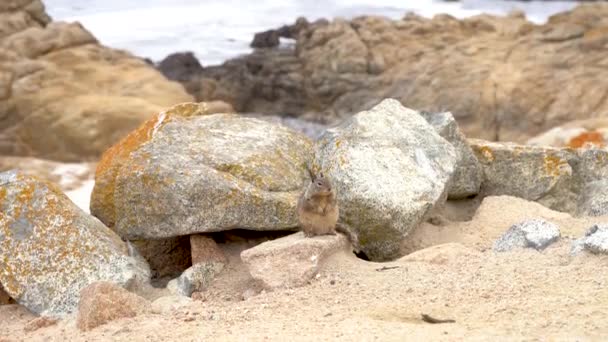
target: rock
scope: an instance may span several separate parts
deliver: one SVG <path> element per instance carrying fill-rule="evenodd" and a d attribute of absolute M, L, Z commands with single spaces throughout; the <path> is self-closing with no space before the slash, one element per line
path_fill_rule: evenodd
<path fill-rule="evenodd" d="M 166 77 L 171 80 L 183 81 L 188 80 L 194 75 L 198 74 L 204 69 L 192 52 L 180 52 L 171 54 L 164 58 L 158 65 L 158 70 Z"/>
<path fill-rule="evenodd" d="M 14 301 L 4 290 L 1 284 L 0 285 L 0 305 L 14 304 Z"/>
<path fill-rule="evenodd" d="M 40 329 L 43 328 L 55 325 L 59 321 L 55 318 L 48 317 L 44 316 L 42 316 L 33 319 L 27 323 L 24 327 L 24 331 L 27 332 L 32 332 Z"/>
<path fill-rule="evenodd" d="M 137 251 L 149 264 L 152 278 L 159 278 L 168 277 L 173 278 L 178 276 L 185 270 L 192 265 L 191 257 L 190 240 L 188 236 L 178 236 L 180 237 L 152 240 L 137 240 L 131 241 Z"/>
<path fill-rule="evenodd" d="M 222 251 L 212 237 L 199 234 L 194 235 L 190 235 L 191 256 L 192 264 L 194 265 L 200 263 L 212 262 L 216 262 L 225 264 L 228 261 Z"/>
<path fill-rule="evenodd" d="M 359 113 L 335 128 L 329 129 L 316 143 L 315 167 L 331 179 L 340 202 L 340 220 L 358 235 L 361 248 L 367 257 L 375 261 L 393 259 L 400 255 L 400 243 L 418 224 L 422 222 L 435 206 L 445 200 L 449 184 L 457 161 L 455 149 L 451 144 L 437 134 L 431 125 L 415 111 L 404 107 L 396 100 L 386 99 L 370 110 Z"/>
<path fill-rule="evenodd" d="M 172 295 L 168 296 L 164 296 L 157 299 L 152 302 L 151 307 L 152 312 L 158 314 L 168 314 L 174 311 L 187 306 L 191 304 L 193 301 L 191 298 L 179 295 Z"/>
<path fill-rule="evenodd" d="M 167 288 L 172 294 L 190 297 L 193 292 L 197 291 L 201 291 L 208 287 L 211 282 L 224 268 L 224 263 L 211 261 L 209 262 L 202 262 L 195 264 L 182 273 L 178 278 L 172 280 L 168 283 Z"/>
<path fill-rule="evenodd" d="M 501 17 L 485 14 L 459 19 L 446 15 L 438 15 L 428 19 L 412 14 L 396 20 L 370 15 L 357 17 L 348 21 L 338 18 L 326 23 L 308 25 L 292 37 L 296 39 L 295 49 L 258 49 L 247 55 L 238 57 L 219 65 L 204 68 L 200 79 L 213 80 L 212 91 L 196 94 L 198 101 L 218 99 L 227 100 L 240 112 L 260 112 L 302 117 L 314 112 L 318 114 L 320 121 L 334 123 L 368 108 L 369 104 L 384 98 L 396 98 L 411 108 L 435 111 L 450 110 L 468 137 L 523 143 L 529 138 L 567 121 L 599 116 L 608 110 L 608 100 L 605 95 L 606 71 L 597 61 L 602 60 L 608 41 L 608 3 L 598 2 L 582 5 L 553 17 L 540 26 L 517 14 Z M 564 84 L 569 86 L 564 97 Z"/>
<path fill-rule="evenodd" d="M 581 249 L 580 247 L 576 249 L 576 245 L 582 246 L 582 250 L 583 249 L 595 254 L 608 254 L 608 226 L 604 224 L 596 224 L 591 227 L 586 233 L 584 237 L 578 240 L 578 243 L 575 243 L 575 247 L 573 250 L 574 254 Z"/>
<path fill-rule="evenodd" d="M 173 107 L 150 120 L 106 152 L 99 163 L 96 174 L 96 183 L 91 198 L 91 213 L 126 239 L 156 239 L 240 228 L 254 230 L 282 230 L 297 227 L 295 206 L 302 187 L 308 176 L 305 166 L 313 154 L 312 144 L 308 138 L 285 127 L 233 114 L 206 115 L 201 104 L 188 103 Z"/>
<path fill-rule="evenodd" d="M 7 118 L 0 122 L 0 154 L 38 157 L 63 161 L 77 161 L 97 159 L 103 151 L 162 108 L 173 104 L 193 100 L 181 84 L 168 80 L 151 65 L 125 51 L 112 49 L 101 45 L 94 36 L 78 23 L 51 22 L 39 0 L 14 2 L 15 6 L 0 8 L 0 117 Z"/>
<path fill-rule="evenodd" d="M 280 42 L 279 36 L 279 32 L 276 30 L 266 30 L 268 31 L 260 32 L 255 34 L 253 40 L 250 45 L 251 47 L 256 48 L 270 48 L 278 46 Z"/>
<path fill-rule="evenodd" d="M 481 167 L 471 148 L 466 141 L 466 138 L 459 128 L 452 114 L 448 112 L 437 113 L 421 112 L 420 114 L 434 127 L 438 134 L 453 145 L 457 154 L 457 163 L 448 192 L 448 199 L 460 199 L 472 196 L 478 194 L 483 176 Z"/>
<path fill-rule="evenodd" d="M 608 194 L 605 192 L 608 187 L 608 180 L 591 181 L 585 185 L 584 189 L 581 193 L 581 199 L 579 200 L 578 215 L 581 216 L 603 216 L 608 215 Z"/>
<path fill-rule="evenodd" d="M 146 313 L 151 311 L 151 304 L 145 299 L 111 283 L 105 282 L 96 282 L 89 285 L 82 290 L 78 307 L 77 326 L 80 330 L 86 331 L 115 320 L 122 318 L 134 317 L 140 314 Z"/>
<path fill-rule="evenodd" d="M 554 223 L 541 219 L 532 219 L 514 225 L 502 236 L 495 242 L 493 249 L 497 252 L 503 252 L 510 251 L 516 248 L 533 248 L 540 251 L 558 240 L 560 236 L 559 228 Z"/>
<path fill-rule="evenodd" d="M 311 238 L 305 238 L 302 232 L 298 232 L 291 235 L 262 243 L 254 247 L 241 252 L 241 258 L 253 278 L 262 282 L 265 287 L 274 289 L 281 288 L 293 288 L 303 286 L 310 282 L 320 269 L 328 257 L 338 252 L 347 250 L 350 245 L 346 237 L 342 234 L 318 236 Z"/>
<path fill-rule="evenodd" d="M 59 317 L 74 311 L 78 303 L 80 290 L 92 282 L 104 280 L 125 286 L 147 281 L 149 274 L 147 266 L 128 256 L 126 245 L 118 236 L 96 219 L 86 214 L 69 200 L 55 185 L 14 171 L 8 171 L 0 174 L 0 204 L 3 209 L 3 214 L 0 218 L 0 280 L 6 292 L 20 304 L 37 314 L 54 317 Z"/>
<path fill-rule="evenodd" d="M 606 146 L 608 141 L 608 119 L 604 118 L 592 118 L 588 119 L 571 121 L 565 124 L 552 128 L 545 132 L 529 139 L 526 143 L 528 145 L 578 148 L 602 148 Z"/>
<path fill-rule="evenodd" d="M 481 256 L 481 253 L 473 249 L 464 246 L 458 243 L 445 243 L 420 250 L 412 253 L 400 259 L 401 260 L 409 262 L 424 262 L 432 264 L 438 264 L 443 265 L 458 260 L 477 258 Z"/>
<path fill-rule="evenodd" d="M 603 205 L 602 195 L 597 195 L 596 190 L 608 176 L 608 150 L 594 148 L 580 149 L 517 145 L 512 143 L 501 143 L 489 142 L 470 138 L 468 141 L 482 166 L 484 177 L 481 191 L 484 196 L 495 195 L 508 195 L 536 201 L 552 209 L 567 212 L 575 215 L 592 213 Z"/>

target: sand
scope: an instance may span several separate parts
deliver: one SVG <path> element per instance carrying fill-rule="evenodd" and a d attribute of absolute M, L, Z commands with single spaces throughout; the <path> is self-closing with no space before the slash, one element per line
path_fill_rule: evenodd
<path fill-rule="evenodd" d="M 423 224 L 403 247 L 413 253 L 393 262 L 377 263 L 362 260 L 350 253 L 339 253 L 330 258 L 316 278 L 305 287 L 260 292 L 261 288 L 247 273 L 237 256 L 246 244 L 233 242 L 222 245 L 229 257 L 229 265 L 205 292 L 188 305 L 165 314 L 150 314 L 115 321 L 84 333 L 77 330 L 73 319 L 66 319 L 55 325 L 26 333 L 23 326 L 36 317 L 17 305 L 0 306 L 0 341 L 314 341 L 484 341 L 488 340 L 515 341 L 599 341 L 608 339 L 608 283 L 608 257 L 588 254 L 570 255 L 570 237 L 580 237 L 593 222 L 608 222 L 608 218 L 573 218 L 566 214 L 555 212 L 536 204 L 509 197 L 494 197 L 485 200 L 469 221 L 451 221 L 454 215 L 446 214 L 440 225 Z M 528 249 L 496 254 L 490 249 L 494 240 L 512 224 L 533 216 L 545 218 L 561 226 L 562 240 L 541 252 Z M 431 324 L 420 319 L 423 313 L 442 319 L 453 319 L 455 323 Z M 243 292 L 256 293 L 252 298 L 243 299 Z"/>

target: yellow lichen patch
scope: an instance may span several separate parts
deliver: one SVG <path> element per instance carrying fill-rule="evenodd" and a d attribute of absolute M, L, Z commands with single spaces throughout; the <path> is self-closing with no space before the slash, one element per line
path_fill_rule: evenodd
<path fill-rule="evenodd" d="M 169 115 L 184 117 L 191 117 L 195 116 L 206 115 L 215 113 L 214 108 L 211 104 L 206 102 L 194 103 L 189 102 L 185 103 L 178 104 L 167 110 L 166 113 Z"/>
<path fill-rule="evenodd" d="M 579 148 L 591 145 L 591 146 L 604 147 L 605 143 L 603 135 L 599 132 L 595 131 L 590 131 L 588 132 L 584 132 L 574 137 L 568 142 L 567 146 L 571 148 Z"/>
<path fill-rule="evenodd" d="M 495 158 L 492 149 L 488 146 L 482 146 L 480 147 L 479 148 L 479 154 L 484 157 L 486 161 L 493 162 Z"/>
<path fill-rule="evenodd" d="M 560 176 L 562 172 L 561 171 L 563 168 L 567 163 L 566 161 L 557 156 L 553 155 L 547 155 L 544 159 L 544 163 L 545 173 L 550 176 L 555 177 L 556 177 Z"/>

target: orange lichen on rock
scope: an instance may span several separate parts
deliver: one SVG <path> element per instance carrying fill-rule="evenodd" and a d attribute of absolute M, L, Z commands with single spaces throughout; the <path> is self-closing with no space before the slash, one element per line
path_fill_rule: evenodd
<path fill-rule="evenodd" d="M 114 202 L 115 182 L 121 167 L 133 152 L 152 139 L 154 133 L 167 123 L 178 118 L 184 118 L 207 114 L 207 108 L 205 103 L 180 103 L 156 115 L 145 122 L 135 130 L 130 133 L 120 141 L 104 152 L 96 168 L 95 181 L 95 186 L 91 198 L 91 213 L 97 217 L 108 227 L 113 227 L 115 223 L 115 206 Z"/>
<path fill-rule="evenodd" d="M 547 155 L 544 159 L 544 165 L 546 174 L 551 176 L 556 177 L 560 176 L 562 172 L 561 173 L 562 168 L 567 162 L 561 158 L 557 156 L 553 155 Z"/>
<path fill-rule="evenodd" d="M 584 132 L 578 135 L 573 138 L 568 142 L 567 146 L 573 148 L 580 148 L 586 146 L 590 144 L 600 147 L 604 147 L 605 143 L 603 135 L 599 132 L 595 131 L 587 131 L 589 132 Z"/>

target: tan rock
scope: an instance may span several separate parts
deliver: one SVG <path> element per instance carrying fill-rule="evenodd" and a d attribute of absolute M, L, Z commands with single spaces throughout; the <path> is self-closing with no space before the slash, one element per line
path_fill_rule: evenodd
<path fill-rule="evenodd" d="M 328 257 L 338 252 L 347 250 L 351 244 L 343 234 L 320 236 L 312 238 L 306 238 L 301 231 L 291 235 L 266 242 L 242 252 L 241 257 L 253 278 L 260 281 L 268 288 L 287 288 L 303 286 L 312 280 Z"/>
<path fill-rule="evenodd" d="M 78 308 L 77 325 L 80 330 L 90 330 L 111 321 L 122 318 L 134 317 L 139 314 L 150 312 L 151 308 L 151 304 L 147 300 L 120 287 L 108 282 L 96 282 L 84 288 L 81 292 Z"/>
<path fill-rule="evenodd" d="M 15 2 L 0 9 L 0 117 L 10 116 L 10 120 L 3 120 L 0 124 L 0 154 L 35 156 L 67 161 L 96 158 L 106 149 L 152 115 L 164 107 L 192 99 L 178 83 L 169 81 L 144 61 L 124 51 L 111 49 L 100 45 L 93 35 L 77 23 L 50 22 L 41 2 L 37 1 Z"/>
<path fill-rule="evenodd" d="M 606 92 L 605 48 L 608 41 L 608 3 L 597 2 L 582 5 L 553 17 L 546 24 L 536 25 L 517 14 L 502 17 L 479 15 L 460 20 L 448 15 L 438 15 L 428 19 L 413 14 L 397 20 L 374 16 L 361 16 L 348 21 L 337 19 L 325 24 L 312 24 L 298 34 L 295 51 L 259 50 L 217 66 L 203 69 L 202 76 L 207 85 L 199 100 L 226 99 L 240 112 L 265 112 L 304 116 L 311 112 L 318 112 L 318 120 L 332 123 L 352 114 L 370 108 L 383 98 L 391 97 L 400 100 L 406 107 L 435 112 L 450 111 L 468 137 L 521 142 L 550 128 L 571 120 L 603 116 L 608 112 L 608 99 Z"/>
<path fill-rule="evenodd" d="M 193 265 L 198 263 L 211 262 L 215 262 L 226 263 L 227 259 L 217 244 L 214 239 L 208 236 L 200 234 L 194 234 L 190 236 L 190 241 L 192 260 Z"/>

